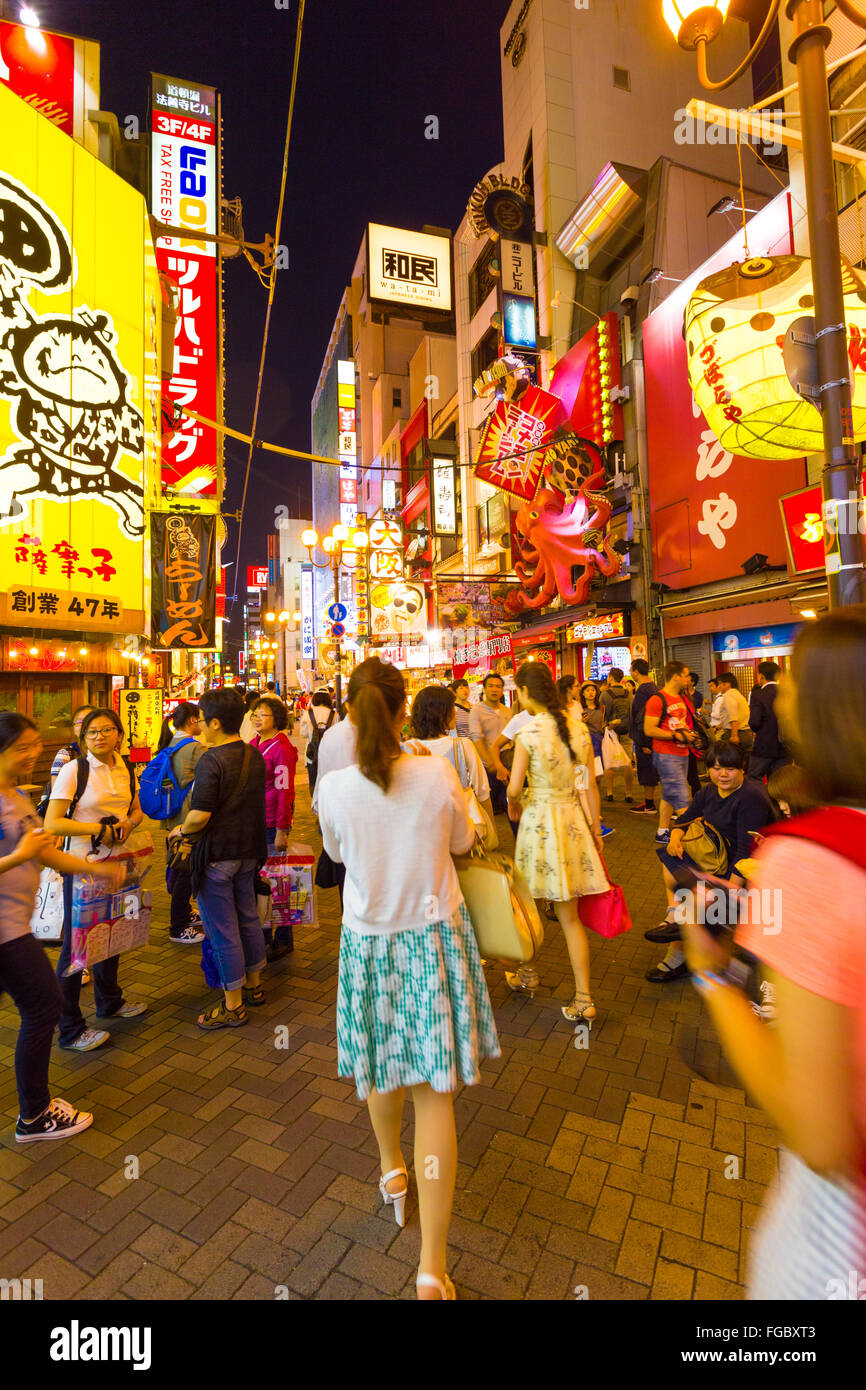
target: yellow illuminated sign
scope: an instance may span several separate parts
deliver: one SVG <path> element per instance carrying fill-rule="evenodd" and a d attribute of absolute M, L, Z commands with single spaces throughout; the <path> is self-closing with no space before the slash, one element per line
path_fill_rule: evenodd
<path fill-rule="evenodd" d="M 4 579 L 0 622 L 28 629 L 67 613 L 70 627 L 132 633 L 145 631 L 147 509 L 151 500 L 159 425 L 159 288 L 144 201 L 136 191 L 11 92 L 0 85 L 0 571 Z"/>

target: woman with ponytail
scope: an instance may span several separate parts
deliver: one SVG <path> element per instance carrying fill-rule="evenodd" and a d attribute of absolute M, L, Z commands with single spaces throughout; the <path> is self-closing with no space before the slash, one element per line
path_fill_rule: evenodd
<path fill-rule="evenodd" d="M 475 936 L 460 891 L 452 855 L 467 853 L 475 840 L 456 770 L 443 758 L 405 755 L 400 742 L 406 707 L 404 680 L 396 669 L 372 657 L 355 668 L 348 687 L 348 714 L 357 736 L 357 765 L 326 773 L 317 781 L 318 807 L 325 851 L 346 869 L 337 1008 L 338 1074 L 355 1079 L 358 1096 L 367 1101 L 381 1159 L 380 1193 L 402 1227 L 409 1181 L 400 1146 L 405 1087 L 411 1087 L 415 1113 L 415 1167 L 422 1237 L 417 1287 L 419 1299 L 456 1297 L 447 1273 L 447 1240 L 458 1160 L 452 1095 L 458 1086 L 479 1082 L 481 1060 L 501 1055 Z"/>
<path fill-rule="evenodd" d="M 163 822 L 168 853 L 169 838 L 182 825 L 187 813 L 196 769 L 199 760 L 206 750 L 204 744 L 199 741 L 202 725 L 198 705 L 188 701 L 180 702 L 163 723 L 158 752 L 168 747 L 174 777 L 180 787 L 189 789 L 178 814 Z M 190 871 L 188 863 L 178 863 L 176 867 L 167 871 L 167 884 L 171 899 L 169 939 L 175 944 L 198 945 L 205 940 L 198 911 L 192 909 Z"/>
<path fill-rule="evenodd" d="M 588 939 L 578 915 L 578 901 L 581 895 L 605 892 L 609 884 L 600 856 L 601 834 L 599 802 L 591 740 L 585 724 L 571 712 L 567 714 L 549 668 L 544 663 L 525 662 L 514 677 L 520 706 L 534 717 L 515 735 L 515 750 L 508 790 L 510 819 L 519 821 L 514 859 L 534 897 L 551 901 L 564 934 L 574 977 L 574 999 L 561 1010 L 568 1022 L 591 1022 L 597 1013 L 590 994 Z M 578 788 L 586 792 L 591 814 L 591 828 L 581 808 Z M 526 776 L 529 786 L 523 801 L 519 801 Z M 507 977 L 511 987 L 522 987 L 519 979 Z"/>

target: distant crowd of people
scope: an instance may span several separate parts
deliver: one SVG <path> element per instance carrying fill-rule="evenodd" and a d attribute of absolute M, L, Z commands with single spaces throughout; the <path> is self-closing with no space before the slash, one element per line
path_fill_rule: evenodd
<path fill-rule="evenodd" d="M 659 815 L 656 847 L 669 910 L 647 937 L 668 947 L 646 979 L 659 985 L 690 977 L 709 1007 L 731 1065 L 780 1130 L 792 1158 L 755 1239 L 750 1294 L 770 1298 L 827 1297 L 824 1287 L 865 1253 L 861 1171 L 866 1129 L 866 943 L 859 906 L 866 884 L 866 745 L 861 712 L 866 693 L 866 614 L 850 609 L 810 624 L 798 638 L 784 683 L 774 662 L 762 662 L 748 702 L 729 673 L 711 682 L 704 701 L 695 672 L 674 659 L 655 684 L 643 659 L 599 682 L 554 677 L 543 662 L 526 662 L 514 674 L 515 705 L 504 706 L 502 676 L 489 674 L 475 704 L 466 681 L 427 686 L 409 704 L 401 672 L 373 657 L 352 671 L 343 712 L 320 690 L 297 711 L 313 808 L 323 835 L 316 882 L 339 890 L 342 910 L 337 1008 L 337 1068 L 366 1102 L 380 1154 L 382 1199 L 404 1225 L 410 1178 L 400 1144 L 405 1092 L 411 1091 L 415 1114 L 415 1175 L 421 1223 L 418 1299 L 452 1299 L 446 1246 L 458 1163 L 453 1093 L 480 1080 L 482 1062 L 500 1054 L 494 1011 L 454 861 L 479 847 L 468 794 L 489 820 L 514 826 L 514 865 L 562 928 L 574 982 L 561 1013 L 570 1025 L 589 1030 L 595 1018 L 589 940 L 580 916 L 581 898 L 607 892 L 601 811 L 622 771 L 626 802 L 636 816 Z M 42 747 L 36 725 L 20 713 L 0 712 L 0 982 L 22 1014 L 16 1054 L 20 1142 L 64 1137 L 85 1127 L 93 1117 L 49 1096 L 49 1055 L 58 1022 L 60 1047 L 89 1052 L 108 1041 L 108 1029 L 88 1026 L 81 1008 L 82 972 L 70 972 L 71 885 L 76 874 L 120 881 L 111 850 L 133 837 L 144 819 L 139 790 L 122 753 L 122 725 L 112 710 L 75 711 L 74 740 L 56 756 L 40 819 L 17 787 L 31 776 Z M 264 967 L 292 949 L 286 938 L 266 942 L 256 897 L 260 868 L 287 847 L 293 823 L 298 753 L 291 739 L 292 713 L 274 691 L 246 696 L 222 687 L 174 709 L 162 736 L 172 942 L 208 945 L 221 996 L 197 1016 L 202 1030 L 242 1027 L 265 998 Z M 63 875 L 65 927 L 56 975 L 29 927 L 42 866 Z M 116 956 L 92 969 L 96 1020 L 136 1017 L 145 1007 L 124 997 Z M 749 887 L 782 895 L 784 931 L 744 912 Z M 721 905 L 715 916 L 682 915 L 683 885 Z M 773 1008 L 758 1007 L 742 985 L 755 969 L 773 993 Z M 507 974 L 512 989 L 527 988 L 526 973 Z"/>

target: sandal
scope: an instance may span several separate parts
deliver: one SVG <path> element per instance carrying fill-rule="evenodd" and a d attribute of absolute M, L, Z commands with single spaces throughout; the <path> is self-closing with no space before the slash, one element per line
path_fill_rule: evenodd
<path fill-rule="evenodd" d="M 266 1002 L 266 996 L 262 986 L 252 987 L 243 986 L 243 1003 L 254 1007 L 262 1005 Z"/>
<path fill-rule="evenodd" d="M 203 1014 L 197 1020 L 197 1027 L 206 1030 L 213 1030 L 228 1027 L 239 1027 L 247 1023 L 248 1019 L 246 1009 L 242 1003 L 237 1009 L 226 1009 L 225 1000 L 221 1001 Z"/>
<path fill-rule="evenodd" d="M 564 1018 L 569 1022 L 575 1024 L 585 1024 L 591 1030 L 593 1020 L 596 1016 L 596 1008 L 589 994 L 576 994 L 571 1004 L 562 1006 L 561 1011 Z"/>

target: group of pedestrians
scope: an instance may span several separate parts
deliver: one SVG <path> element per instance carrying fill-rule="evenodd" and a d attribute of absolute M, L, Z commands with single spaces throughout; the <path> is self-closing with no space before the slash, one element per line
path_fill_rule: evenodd
<path fill-rule="evenodd" d="M 590 1026 L 594 1018 L 589 943 L 579 915 L 580 898 L 607 889 L 594 735 L 612 726 L 626 749 L 631 738 L 645 816 L 661 786 L 657 850 L 670 911 L 648 937 L 666 944 L 669 953 L 647 978 L 658 984 L 691 976 L 712 1014 L 730 1062 L 777 1125 L 793 1158 L 756 1240 L 750 1291 L 756 1297 L 823 1298 L 827 1279 L 855 1267 L 865 1248 L 860 1169 L 866 1132 L 866 958 L 859 906 L 866 884 L 866 745 L 860 713 L 866 694 L 866 615 L 850 611 L 811 624 L 797 640 L 790 679 L 780 688 L 767 662 L 745 718 L 735 699 L 724 704 L 730 723 L 703 744 L 695 681 L 682 662 L 669 662 L 658 690 L 640 660 L 632 666 L 633 695 L 619 671 L 605 691 L 554 679 L 544 663 L 526 662 L 514 676 L 518 710 L 502 707 L 502 678 L 488 676 L 482 700 L 467 711 L 465 685 L 431 686 L 415 695 L 408 731 L 406 689 L 399 671 L 373 657 L 353 670 L 342 721 L 326 698 L 308 707 L 307 765 L 323 846 L 343 899 L 337 1013 L 337 1067 L 366 1102 L 380 1154 L 380 1195 L 401 1227 L 406 1220 L 410 1176 L 400 1143 L 406 1089 L 415 1109 L 415 1178 L 421 1222 L 418 1298 L 448 1300 L 456 1296 L 448 1274 L 448 1234 L 457 1169 L 454 1091 L 479 1081 L 482 1062 L 501 1053 L 487 983 L 454 863 L 478 840 L 464 793 L 470 789 L 488 814 L 504 809 L 516 826 L 515 862 L 534 897 L 552 904 L 572 963 L 573 991 L 561 1011 L 569 1024 Z M 132 836 L 143 818 L 134 781 L 121 755 L 122 729 L 112 711 L 83 712 L 76 743 L 50 790 L 43 830 L 17 786 L 31 775 L 42 746 L 36 726 L 19 714 L 0 713 L 0 989 L 9 991 L 23 1019 L 16 1051 L 20 1142 L 73 1134 L 93 1118 L 48 1094 L 48 1062 L 54 1029 L 61 1021 L 61 1045 L 85 1051 L 106 1041 L 80 1014 L 80 976 L 69 976 L 69 917 L 56 978 L 29 927 L 41 866 L 50 865 L 65 877 L 89 872 L 117 885 L 121 872 L 109 852 Z M 297 755 L 287 735 L 289 714 L 275 696 L 260 697 L 248 712 L 237 692 L 222 688 L 175 712 L 166 743 L 184 798 L 170 826 L 173 937 L 182 940 L 193 896 L 217 967 L 222 998 L 197 1018 L 201 1029 L 239 1028 L 265 999 L 266 944 L 256 902 L 256 875 L 269 854 L 285 847 L 292 823 Z M 676 885 L 703 872 L 689 851 L 697 833 L 719 846 L 718 880 L 729 889 L 754 882 L 783 895 L 784 931 L 768 934 L 733 908 L 709 931 L 674 910 Z M 778 775 L 779 719 L 814 812 L 781 822 L 758 770 Z M 774 1029 L 756 1016 L 731 957 L 733 938 L 773 981 L 777 997 Z M 130 1018 L 144 1009 L 122 996 L 117 957 L 93 968 L 97 1015 Z M 710 780 L 693 797 L 686 769 L 700 747 Z M 246 712 L 255 732 L 241 737 Z M 747 724 L 759 751 L 747 748 Z"/>

